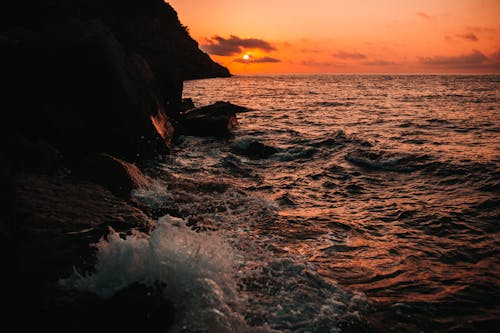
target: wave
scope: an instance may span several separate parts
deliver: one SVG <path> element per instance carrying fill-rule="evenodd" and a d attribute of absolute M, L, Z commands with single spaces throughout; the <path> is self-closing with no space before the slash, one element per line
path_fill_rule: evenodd
<path fill-rule="evenodd" d="M 355 105 L 354 103 L 350 102 L 345 102 L 325 101 L 319 101 L 317 102 L 316 102 L 308 104 L 309 107 L 339 107 L 343 106 L 346 107 L 350 106 Z"/>
<path fill-rule="evenodd" d="M 251 331 L 240 314 L 244 301 L 238 289 L 235 277 L 238 262 L 236 252 L 223 237 L 212 233 L 198 233 L 188 228 L 183 220 L 166 215 L 158 221 L 157 228 L 149 235 L 137 232 L 123 239 L 119 234 L 111 230 L 107 240 L 101 239 L 97 245 L 97 263 L 94 273 L 82 275 L 76 271 L 71 277 L 61 280 L 61 284 L 92 292 L 104 298 L 110 297 L 122 289 L 135 283 L 139 283 L 152 287 L 159 282 L 166 286 L 163 292 L 165 298 L 173 302 L 176 310 L 176 326 L 192 332 L 216 332 Z"/>
<path fill-rule="evenodd" d="M 383 151 L 360 149 L 346 153 L 345 158 L 346 160 L 356 165 L 367 168 L 390 171 L 403 172 L 410 172 L 423 169 L 428 166 L 431 160 L 430 156 L 425 154 L 417 155 L 405 153 L 394 153 Z"/>
<path fill-rule="evenodd" d="M 272 160 L 273 159 L 284 162 L 288 161 L 301 160 L 309 160 L 320 151 L 315 148 L 308 147 L 296 146 L 277 153 L 272 156 Z"/>
<path fill-rule="evenodd" d="M 496 163 L 492 162 L 484 162 L 464 160 L 440 160 L 436 157 L 429 154 L 421 153 L 390 152 L 386 151 L 370 149 L 357 149 L 346 154 L 345 159 L 355 165 L 368 169 L 398 172 L 413 172 L 418 171 L 423 174 L 440 178 L 442 184 L 447 185 L 470 182 L 474 186 L 485 191 L 494 191 L 498 189 L 498 185 L 500 178 L 500 174 Z"/>

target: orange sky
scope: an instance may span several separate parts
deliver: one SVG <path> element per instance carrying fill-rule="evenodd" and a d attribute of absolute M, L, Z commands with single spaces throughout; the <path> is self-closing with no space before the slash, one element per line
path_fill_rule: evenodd
<path fill-rule="evenodd" d="M 214 60 L 228 67 L 233 74 L 256 73 L 434 73 L 450 72 L 455 73 L 500 73 L 500 0 L 243 0 L 172 0 L 168 2 L 175 8 L 182 23 L 188 27 L 192 36 Z"/>

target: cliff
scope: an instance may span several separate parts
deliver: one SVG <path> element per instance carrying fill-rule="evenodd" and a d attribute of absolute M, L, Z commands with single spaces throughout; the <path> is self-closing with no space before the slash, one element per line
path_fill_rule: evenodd
<path fill-rule="evenodd" d="M 215 63 L 198 48 L 170 5 L 157 0 L 28 0 L 20 2 L 13 1 L 0 3 L 0 79 L 3 88 L 0 93 L 0 259 L 4 264 L 5 273 L 1 277 L 2 293 L 4 297 L 6 325 L 16 331 L 87 332 L 91 331 L 154 332 L 166 330 L 174 318 L 175 310 L 162 296 L 160 288 L 130 285 L 109 300 L 73 289 L 66 289 L 57 283 L 59 279 L 70 275 L 74 268 L 82 272 L 92 271 L 95 263 L 95 248 L 90 245 L 107 236 L 110 226 L 124 237 L 135 230 L 147 232 L 155 227 L 153 216 L 130 197 L 131 190 L 144 187 L 152 181 L 132 163 L 168 153 L 173 138 L 180 125 L 180 118 L 183 80 L 231 75 L 227 69 Z"/>
<path fill-rule="evenodd" d="M 180 23 L 176 11 L 167 3 L 161 0 L 25 0 L 4 2 L 0 6 L 0 34 L 10 31 L 25 29 L 39 30 L 51 25 L 67 23 L 73 20 L 100 20 L 105 23 L 123 46 L 126 52 L 140 54 L 147 60 L 156 76 L 161 81 L 164 76 L 177 75 L 183 80 L 190 79 L 220 77 L 226 77 L 230 76 L 228 69 L 212 61 L 208 55 L 200 50 L 196 41 L 191 38 L 185 26 Z"/>

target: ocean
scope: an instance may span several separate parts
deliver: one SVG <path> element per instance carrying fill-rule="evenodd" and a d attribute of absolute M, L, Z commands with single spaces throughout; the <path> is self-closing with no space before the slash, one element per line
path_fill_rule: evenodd
<path fill-rule="evenodd" d="M 222 100 L 250 108 L 250 112 L 238 114 L 239 124 L 231 138 L 206 138 L 183 136 L 177 139 L 172 153 L 149 163 L 147 172 L 156 179 L 154 188 L 134 192 L 136 199 L 170 214 L 158 218 L 158 228 L 150 235 L 135 235 L 124 240 L 117 236 L 99 245 L 101 269 L 81 280 L 104 295 L 129 282 L 161 280 L 166 284 L 165 296 L 173 301 L 178 313 L 172 332 L 413 332 L 493 332 L 500 324 L 499 190 L 500 182 L 500 75 L 262 75 L 188 81 L 184 85 L 183 98 L 191 98 L 198 107 Z M 255 155 L 247 151 L 253 143 L 269 149 L 270 153 Z"/>

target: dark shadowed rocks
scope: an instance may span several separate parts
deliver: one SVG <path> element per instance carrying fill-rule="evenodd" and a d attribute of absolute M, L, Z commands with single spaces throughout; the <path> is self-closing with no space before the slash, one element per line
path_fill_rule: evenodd
<path fill-rule="evenodd" d="M 54 174 L 62 165 L 62 156 L 60 152 L 46 141 L 42 139 L 35 140 L 31 140 L 18 133 L 12 132 L 4 132 L 3 137 L 0 141 L 0 149 L 4 163 L 4 167 L 13 173 L 32 172 L 42 174 Z"/>
<path fill-rule="evenodd" d="M 107 154 L 101 154 L 88 157 L 82 161 L 80 165 L 75 169 L 74 174 L 77 178 L 93 182 L 102 186 L 108 189 L 115 195 L 125 199 L 130 199 L 131 191 L 135 189 L 146 189 L 151 186 L 152 181 L 149 177 L 145 176 L 137 166 Z"/>
<path fill-rule="evenodd" d="M 95 263 L 95 249 L 91 245 L 107 234 L 110 227 L 119 232 L 129 233 L 134 229 L 147 232 L 154 226 L 149 218 L 141 211 L 132 207 L 100 186 L 87 182 L 66 180 L 54 177 L 22 174 L 13 176 L 9 182 L 15 192 L 14 215 L 9 222 L 8 230 L 10 247 L 2 255 L 5 268 L 9 275 L 5 276 L 7 289 L 2 294 L 9 307 L 8 313 L 22 314 L 23 322 L 15 322 L 16 328 L 26 325 L 32 325 L 50 330 L 55 322 L 38 322 L 41 312 L 49 318 L 55 318 L 61 315 L 57 320 L 61 321 L 65 320 L 64 314 L 56 311 L 53 296 L 60 292 L 57 282 L 60 278 L 70 276 L 75 268 L 82 272 L 92 271 Z M 87 322 L 97 326 L 99 322 L 94 318 L 85 318 Z"/>
<path fill-rule="evenodd" d="M 74 0 L 70 1 L 60 0 L 25 0 L 3 2 L 0 6 L 0 32 L 15 27 L 25 27 L 29 29 L 38 30 L 49 25 L 65 23 L 72 20 L 91 20 L 98 19 L 106 24 L 128 52 L 140 54 L 148 61 L 167 96 L 170 92 L 171 83 L 180 80 L 215 77 L 226 77 L 230 76 L 228 69 L 212 61 L 209 56 L 198 48 L 198 43 L 189 35 L 188 28 L 181 24 L 175 10 L 167 3 L 162 0 Z"/>
<path fill-rule="evenodd" d="M 183 98 L 181 102 L 181 112 L 182 112 L 195 108 L 195 105 L 192 99 L 190 98 Z"/>
<path fill-rule="evenodd" d="M 107 235 L 110 227 L 123 235 L 138 230 L 146 232 L 155 226 L 146 214 L 132 205 L 129 191 L 148 187 L 151 181 L 133 164 L 125 162 L 154 157 L 168 152 L 174 132 L 174 126 L 181 128 L 179 113 L 187 108 L 182 102 L 183 80 L 231 75 L 228 70 L 212 61 L 198 46 L 178 19 L 177 14 L 170 5 L 161 0 L 26 0 L 1 2 L 0 7 L 0 78 L 2 82 L 0 126 L 0 227 L 1 259 L 5 272 L 0 275 L 8 328 L 17 331 L 86 332 L 94 331 L 147 332 L 167 331 L 173 319 L 173 307 L 162 298 L 160 289 L 153 290 L 139 285 L 130 286 L 106 301 L 94 295 L 61 288 L 56 281 L 70 275 L 74 268 L 83 273 L 93 270 L 96 261 L 94 243 Z M 236 121 L 236 107 L 224 107 L 207 116 L 194 112 L 187 116 L 195 131 L 220 135 L 230 132 Z M 222 187 L 208 184 L 206 191 L 224 191 Z M 208 127 L 208 131 L 197 121 L 203 118 Z"/>
<path fill-rule="evenodd" d="M 40 305 L 39 312 L 33 314 L 30 322 L 25 321 L 23 327 L 26 331 L 46 326 L 51 332 L 144 332 L 150 333 L 164 332 L 174 321 L 174 306 L 163 297 L 161 285 L 149 287 L 136 283 L 121 290 L 111 297 L 106 299 L 101 298 L 92 293 L 72 289 L 58 288 L 51 289 L 50 297 Z"/>
<path fill-rule="evenodd" d="M 232 104 L 233 103 L 219 101 L 213 104 L 197 108 L 194 108 L 181 113 L 180 119 L 181 129 L 181 133 L 186 135 L 201 136 L 209 136 L 220 137 L 229 136 L 237 125 L 237 121 L 236 114 L 249 111 L 244 107 Z"/>
<path fill-rule="evenodd" d="M 134 158 L 140 155 L 150 156 L 167 152 L 173 133 L 173 128 L 166 115 L 165 104 L 159 94 L 159 88 L 155 86 L 154 76 L 149 69 L 146 62 L 136 55 L 128 56 L 108 28 L 100 21 L 80 22 L 75 21 L 61 26 L 52 26 L 36 33 L 25 33 L 8 48 L 0 65 L 0 71 L 9 83 L 5 100 L 1 102 L 4 110 L 8 110 L 4 116 L 3 124 L 11 130 L 16 130 L 27 137 L 46 140 L 70 159 L 87 154 L 105 151 L 123 157 Z"/>

